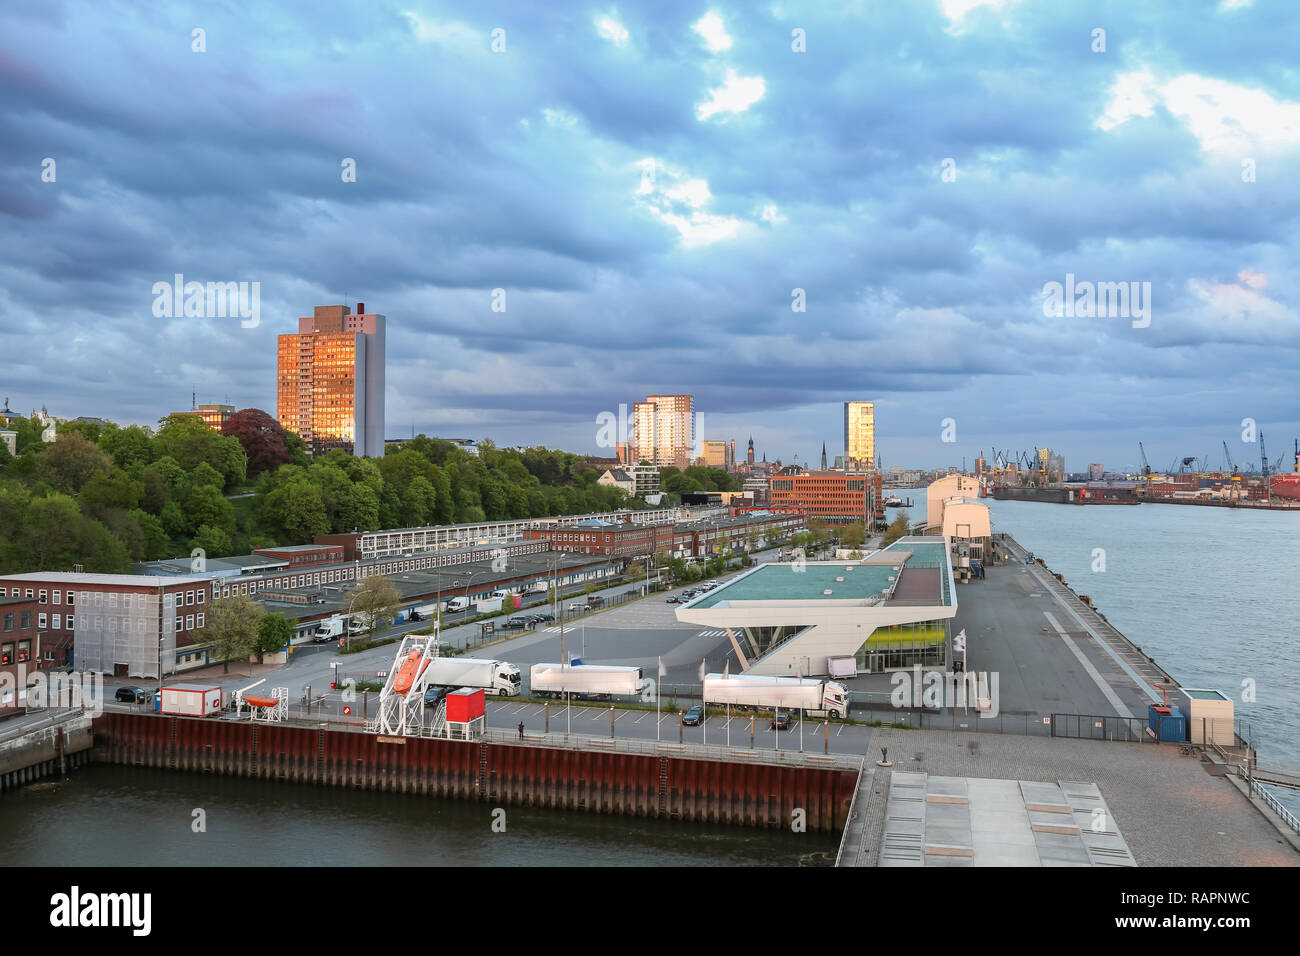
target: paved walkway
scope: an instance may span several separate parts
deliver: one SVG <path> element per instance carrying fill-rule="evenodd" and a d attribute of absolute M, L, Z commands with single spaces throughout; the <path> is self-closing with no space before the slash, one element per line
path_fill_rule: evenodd
<path fill-rule="evenodd" d="M 1139 866 L 1300 866 L 1300 855 L 1231 784 L 1197 756 L 1183 756 L 1176 745 L 1129 744 L 1099 741 L 878 728 L 873 735 L 870 761 L 879 759 L 881 747 L 887 747 L 894 770 L 963 777 L 1046 782 L 1094 781 Z M 862 866 L 877 866 L 884 830 L 890 775 L 876 768 L 869 794 L 862 830 L 862 846 L 852 848 Z"/>

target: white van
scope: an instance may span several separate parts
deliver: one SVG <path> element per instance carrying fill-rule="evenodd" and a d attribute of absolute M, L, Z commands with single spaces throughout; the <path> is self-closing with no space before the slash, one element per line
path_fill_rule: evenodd
<path fill-rule="evenodd" d="M 456 597 L 449 600 L 446 605 L 447 612 L 457 612 L 465 610 L 471 606 L 471 600 L 467 597 Z"/>
<path fill-rule="evenodd" d="M 490 598 L 494 598 L 509 599 L 513 596 L 513 592 L 509 590 L 496 590 L 490 593 Z"/>

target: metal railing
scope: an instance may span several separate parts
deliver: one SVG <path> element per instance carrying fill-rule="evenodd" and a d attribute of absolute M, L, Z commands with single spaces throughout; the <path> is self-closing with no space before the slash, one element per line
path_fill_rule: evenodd
<path fill-rule="evenodd" d="M 575 734 L 525 732 L 522 741 L 516 731 L 501 729 L 486 729 L 480 739 L 491 742 L 531 745 L 586 751 L 627 753 L 791 766 L 815 767 L 860 772 L 865 758 L 860 755 L 826 755 L 795 751 L 760 749 L 745 749 L 723 746 L 603 737 Z"/>
<path fill-rule="evenodd" d="M 1296 833 L 1300 835 L 1300 820 L 1284 806 L 1258 781 L 1251 777 L 1250 786 L 1253 793 L 1258 796 Z"/>
<path fill-rule="evenodd" d="M 861 790 L 862 776 L 866 771 L 864 757 L 863 767 L 859 770 L 859 774 L 846 818 L 834 866 L 837 868 L 841 866 L 846 844 L 848 840 L 850 831 L 853 827 L 857 810 L 857 799 Z"/>

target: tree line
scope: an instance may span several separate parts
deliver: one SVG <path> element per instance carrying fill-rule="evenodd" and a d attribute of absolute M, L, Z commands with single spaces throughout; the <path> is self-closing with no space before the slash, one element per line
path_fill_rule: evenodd
<path fill-rule="evenodd" d="M 167 416 L 154 428 L 90 421 L 60 422 L 53 441 L 43 441 L 41 417 L 15 418 L 8 427 L 17 433 L 16 455 L 0 442 L 0 573 L 72 569 L 76 564 L 91 572 L 125 572 L 133 562 L 186 556 L 199 547 L 210 557 L 247 553 L 256 548 L 310 542 L 315 535 L 385 528 L 515 519 L 647 507 L 620 489 L 597 484 L 602 471 L 589 466 L 583 456 L 542 447 L 503 450 L 484 440 L 473 455 L 451 442 L 419 435 L 378 459 L 357 458 L 338 449 L 313 459 L 301 439 L 258 408 L 235 412 L 218 432 L 192 413 Z M 729 477 L 715 469 L 686 470 L 687 485 L 719 484 Z"/>

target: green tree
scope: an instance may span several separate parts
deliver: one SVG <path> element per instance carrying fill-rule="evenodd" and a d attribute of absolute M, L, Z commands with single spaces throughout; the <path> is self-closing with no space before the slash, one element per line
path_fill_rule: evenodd
<path fill-rule="evenodd" d="M 171 457 L 188 473 L 204 461 L 222 476 L 224 489 L 245 480 L 247 460 L 238 439 L 221 435 L 194 415 L 180 414 L 163 418 L 154 444 L 159 455 Z"/>
<path fill-rule="evenodd" d="M 226 556 L 232 553 L 231 537 L 224 529 L 207 524 L 203 524 L 198 529 L 190 544 L 190 549 L 201 548 L 208 557 L 219 557 Z"/>
<path fill-rule="evenodd" d="M 264 615 L 262 608 L 246 595 L 233 595 L 213 601 L 207 623 L 208 635 L 212 642 L 212 652 L 224 664 L 223 673 L 229 674 L 229 661 L 249 658 L 257 646 L 261 620 Z"/>
<path fill-rule="evenodd" d="M 126 428 L 111 425 L 102 434 L 99 441 L 99 446 L 111 456 L 114 464 L 134 477 L 138 477 L 141 470 L 156 459 L 153 437 L 149 430 L 133 425 Z"/>
<path fill-rule="evenodd" d="M 889 524 L 882 537 L 881 546 L 886 547 L 899 539 L 909 534 L 910 530 L 907 518 L 905 515 L 900 514 Z"/>
<path fill-rule="evenodd" d="M 374 575 L 364 579 L 354 591 L 350 604 L 355 615 L 361 622 L 367 643 L 373 641 L 376 631 L 392 623 L 401 607 L 401 595 L 386 577 L 379 575 Z"/>
<path fill-rule="evenodd" d="M 112 466 L 111 458 L 77 431 L 60 434 L 54 443 L 37 454 L 36 473 L 39 479 L 47 482 L 57 491 L 75 496 L 97 472 L 107 472 Z"/>
<path fill-rule="evenodd" d="M 842 530 L 840 538 L 843 547 L 852 550 L 860 549 L 864 542 L 866 537 L 866 530 L 864 524 L 860 522 L 856 522 L 848 525 Z"/>
<path fill-rule="evenodd" d="M 294 631 L 294 625 L 281 613 L 267 613 L 261 618 L 256 649 L 259 664 L 263 662 L 265 653 L 276 653 L 288 645 L 292 638 Z"/>

